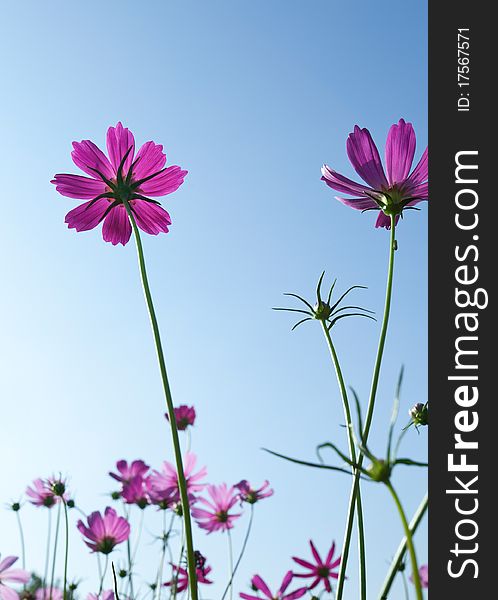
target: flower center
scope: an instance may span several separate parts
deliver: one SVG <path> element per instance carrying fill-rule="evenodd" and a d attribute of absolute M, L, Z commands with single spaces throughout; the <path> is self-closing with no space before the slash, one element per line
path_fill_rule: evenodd
<path fill-rule="evenodd" d="M 116 543 L 115 539 L 112 537 L 104 537 L 98 544 L 98 551 L 102 553 L 103 554 L 109 554 L 113 550 Z"/>
<path fill-rule="evenodd" d="M 328 578 L 330 574 L 330 571 L 328 567 L 322 566 L 318 568 L 317 573 L 321 578 Z"/>
<path fill-rule="evenodd" d="M 228 521 L 228 513 L 225 511 L 220 511 L 216 513 L 216 517 L 218 521 L 219 522 L 224 523 Z"/>

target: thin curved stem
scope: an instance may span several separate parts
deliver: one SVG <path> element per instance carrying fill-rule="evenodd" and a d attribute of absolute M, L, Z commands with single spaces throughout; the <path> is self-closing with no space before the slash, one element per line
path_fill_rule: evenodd
<path fill-rule="evenodd" d="M 394 581 L 396 575 L 403 560 L 407 547 L 407 542 L 405 536 L 401 541 L 401 542 L 393 559 L 389 570 L 378 597 L 379 600 L 387 600 L 389 592 Z M 412 536 L 414 535 L 428 508 L 428 495 L 426 493 L 412 519 L 409 526 Z"/>
<path fill-rule="evenodd" d="M 254 504 L 251 504 L 251 509 L 249 522 L 245 537 L 243 543 L 239 556 L 232 571 L 230 579 L 227 585 L 221 598 L 221 600 L 225 600 L 224 599 L 230 587 L 233 583 L 233 580 L 239 566 L 244 555 L 252 527 L 254 514 Z"/>
<path fill-rule="evenodd" d="M 20 538 L 21 548 L 22 568 L 25 569 L 26 563 L 25 542 L 23 529 L 18 509 L 15 514 L 16 514 L 16 518 L 18 526 Z"/>
<path fill-rule="evenodd" d="M 175 514 L 173 513 L 168 530 L 166 527 L 166 509 L 163 512 L 163 520 L 162 543 L 162 547 L 159 565 L 157 574 L 156 583 L 156 593 L 155 595 L 157 600 L 161 600 L 162 582 L 162 574 L 163 574 L 165 558 L 167 549 L 169 545 L 169 537 L 172 530 L 173 525 L 175 517 Z"/>
<path fill-rule="evenodd" d="M 52 562 L 51 580 L 50 584 L 49 593 L 49 600 L 52 600 L 53 596 L 53 590 L 55 575 L 56 559 L 57 555 L 58 537 L 60 525 L 61 507 L 60 501 L 58 504 L 56 526 L 54 540 L 54 546 Z"/>
<path fill-rule="evenodd" d="M 351 537 L 354 518 L 354 509 L 355 503 L 358 510 L 357 521 L 358 519 L 358 539 L 359 559 L 360 581 L 360 596 L 361 600 L 366 600 L 366 559 L 363 516 L 361 494 L 359 489 L 356 498 L 349 506 L 338 581 L 337 596 L 337 600 L 341 600 L 343 593 Z M 348 396 L 339 360 L 328 328 L 325 322 L 322 320 L 322 327 L 329 349 L 334 366 L 342 399 L 344 414 L 348 436 L 348 443 L 351 462 L 356 463 L 356 453 L 355 444 L 352 432 L 353 426 Z M 356 469 L 352 467 L 353 477 L 356 473 Z"/>
<path fill-rule="evenodd" d="M 395 234 L 396 230 L 395 216 L 391 215 L 391 225 L 388 268 L 384 309 L 383 317 L 377 352 L 374 367 L 365 424 L 362 434 L 362 443 L 366 445 L 372 421 L 379 378 L 387 333 L 390 314 L 393 284 L 394 266 L 394 257 L 397 246 Z M 361 469 L 365 455 L 361 452 L 358 458 L 358 468 L 355 473 L 350 496 L 348 515 L 354 515 L 355 507 L 360 490 L 360 479 Z M 351 533 L 349 533 L 349 539 L 345 539 L 344 547 L 349 548 Z M 340 600 L 342 593 L 342 586 L 338 591 L 337 600 Z"/>
<path fill-rule="evenodd" d="M 230 529 L 227 529 L 228 548 L 229 562 L 229 571 L 231 575 L 230 577 L 229 586 L 230 593 L 229 594 L 229 600 L 233 600 L 233 574 L 234 570 L 233 561 L 233 547 L 231 535 L 230 533 Z"/>
<path fill-rule="evenodd" d="M 403 508 L 400 500 L 390 481 L 387 481 L 386 485 L 390 492 L 398 510 L 403 526 L 405 533 L 407 547 L 411 562 L 413 574 L 412 575 L 416 592 L 417 600 L 423 600 L 423 596 L 417 560 L 411 531 Z"/>
<path fill-rule="evenodd" d="M 46 594 L 48 579 L 48 571 L 50 559 L 50 553 L 51 531 L 52 517 L 51 508 L 48 508 L 48 526 L 47 539 L 46 552 L 44 572 L 43 583 L 44 592 L 43 595 L 43 600 L 46 600 Z"/>
<path fill-rule="evenodd" d="M 105 557 L 104 569 L 103 569 L 100 581 L 98 596 L 100 598 L 104 585 L 104 581 L 106 573 L 107 573 L 109 557 L 109 554 L 106 554 Z M 133 594 L 130 598 L 134 598 Z"/>
<path fill-rule="evenodd" d="M 138 532 L 132 556 L 132 563 L 135 564 L 137 554 L 139 545 L 140 542 L 143 529 L 144 517 L 144 509 L 141 509 L 140 515 L 139 526 Z"/>
<path fill-rule="evenodd" d="M 65 527 L 65 547 L 64 568 L 63 591 L 63 600 L 66 600 L 67 576 L 68 564 L 69 542 L 69 532 L 68 511 L 66 502 L 62 496 L 61 501 L 64 507 Z"/>
<path fill-rule="evenodd" d="M 147 275 L 144 253 L 139 231 L 129 202 L 126 198 L 124 205 L 133 228 L 143 289 L 151 323 L 156 350 L 167 408 L 178 477 L 179 488 L 185 527 L 187 559 L 189 587 L 192 600 L 198 600 L 197 582 L 190 510 L 187 488 L 183 465 L 182 456 L 171 391 L 162 346 L 159 328 Z"/>

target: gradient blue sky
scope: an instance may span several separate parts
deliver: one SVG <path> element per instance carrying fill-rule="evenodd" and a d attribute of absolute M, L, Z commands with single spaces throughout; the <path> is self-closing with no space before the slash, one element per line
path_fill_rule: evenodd
<path fill-rule="evenodd" d="M 260 451 L 263 446 L 311 460 L 317 443 L 334 439 L 345 447 L 340 400 L 319 325 L 311 322 L 291 333 L 292 315 L 270 311 L 286 302 L 281 293 L 291 291 L 311 297 L 321 270 L 342 290 L 356 283 L 370 286 L 354 299 L 377 312 L 382 312 L 388 242 L 386 231 L 375 230 L 373 213 L 362 215 L 339 204 L 319 177 L 323 161 L 353 177 L 345 152 L 345 139 L 355 123 L 368 127 L 382 148 L 389 125 L 402 117 L 414 123 L 418 138 L 417 160 L 427 141 L 427 20 L 425 1 L 264 1 L 30 2 L 3 6 L 0 162 L 4 181 L 0 260 L 3 284 L 0 299 L 2 338 L 0 366 L 2 471 L 0 500 L 17 499 L 31 479 L 59 471 L 68 476 L 78 504 L 86 511 L 104 508 L 113 485 L 106 474 L 118 458 L 142 458 L 154 466 L 172 457 L 154 351 L 138 276 L 134 245 L 115 248 L 102 241 L 100 231 L 78 234 L 65 228 L 64 214 L 77 203 L 58 195 L 49 181 L 55 172 L 77 172 L 70 159 L 71 141 L 89 138 L 103 146 L 107 127 L 121 119 L 135 134 L 138 144 L 151 139 L 164 144 L 169 162 L 189 169 L 185 185 L 164 203 L 174 219 L 170 234 L 144 241 L 176 403 L 194 403 L 199 414 L 192 446 L 208 469 L 210 482 L 270 479 L 275 496 L 258 506 L 253 537 L 236 581 L 236 591 L 243 591 L 256 571 L 275 587 L 292 564 L 290 555 L 307 556 L 310 536 L 324 552 L 333 539 L 341 542 L 350 479 L 285 463 Z M 372 436 L 372 449 L 383 453 L 395 384 L 402 363 L 406 367 L 400 428 L 409 406 L 427 398 L 427 208 L 418 213 L 410 212 L 399 228 L 393 312 Z M 375 596 L 402 532 L 385 488 L 365 485 L 370 593 Z M 344 320 L 333 332 L 347 379 L 366 403 L 379 326 L 367 320 Z M 204 597 L 218 598 L 227 576 L 226 537 L 196 531 L 196 545 L 208 556 L 217 584 L 205 589 Z M 42 570 L 46 514 L 28 506 L 23 509 L 30 568 Z M 85 592 L 95 587 L 95 561 L 73 530 L 70 575 L 82 578 Z M 425 473 L 399 469 L 394 477 L 411 514 L 424 492 Z M 1 554 L 20 552 L 13 514 L 0 512 Z M 153 577 L 156 549 L 146 532 L 139 559 L 144 577 Z M 426 431 L 407 434 L 403 455 L 425 456 Z M 347 600 L 357 599 L 355 555 L 349 570 Z M 417 541 L 421 560 L 426 560 L 425 525 Z M 245 527 L 244 521 L 234 530 L 234 546 L 239 547 Z M 149 530 L 158 522 L 150 515 Z M 402 597 L 399 585 L 392 599 Z"/>

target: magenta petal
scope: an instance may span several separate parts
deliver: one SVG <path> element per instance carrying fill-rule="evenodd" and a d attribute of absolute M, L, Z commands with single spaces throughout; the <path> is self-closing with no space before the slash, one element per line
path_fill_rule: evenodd
<path fill-rule="evenodd" d="M 347 206 L 357 210 L 364 210 L 373 208 L 377 209 L 379 208 L 376 202 L 370 198 L 353 198 L 351 199 L 335 196 L 335 199 Z"/>
<path fill-rule="evenodd" d="M 255 575 L 252 579 L 251 581 L 252 585 L 260 591 L 262 592 L 271 600 L 273 596 L 269 588 L 262 578 L 258 575 Z"/>
<path fill-rule="evenodd" d="M 57 174 L 51 182 L 56 185 L 56 189 L 61 195 L 72 198 L 79 199 L 92 199 L 106 191 L 106 186 L 104 182 L 78 175 L 66 174 Z"/>
<path fill-rule="evenodd" d="M 331 188 L 342 193 L 355 196 L 365 194 L 365 190 L 370 191 L 366 186 L 355 182 L 340 174 L 326 165 L 323 165 L 321 170 L 322 176 L 322 180 Z"/>
<path fill-rule="evenodd" d="M 386 215 L 381 211 L 380 210 L 375 226 L 377 228 L 383 227 L 387 229 L 391 229 L 391 222 L 390 217 Z M 397 224 L 399 220 L 400 216 L 401 215 L 396 215 L 395 220 L 395 224 Z"/>
<path fill-rule="evenodd" d="M 153 203 L 141 200 L 132 201 L 133 205 L 134 215 L 138 227 L 148 234 L 155 235 L 161 232 L 167 233 L 171 224 L 171 220 L 169 214 L 161 207 Z"/>
<path fill-rule="evenodd" d="M 127 173 L 133 161 L 135 143 L 133 134 L 128 129 L 123 127 L 120 121 L 115 127 L 109 127 L 106 140 L 107 148 L 110 160 L 116 174 L 125 153 L 131 148 L 124 165 L 123 173 Z"/>
<path fill-rule="evenodd" d="M 178 166 L 171 166 L 155 177 L 141 185 L 139 189 L 141 193 L 147 196 L 156 197 L 167 195 L 177 190 L 183 182 L 186 175 L 187 175 L 187 171 L 183 170 Z"/>
<path fill-rule="evenodd" d="M 92 201 L 80 205 L 67 213 L 65 220 L 69 228 L 74 228 L 77 232 L 91 230 L 97 226 L 102 218 L 109 205 L 109 201 L 105 199 L 96 200 L 92 205 Z"/>
<path fill-rule="evenodd" d="M 389 186 L 385 176 L 378 151 L 369 131 L 366 128 L 362 129 L 355 125 L 354 131 L 349 135 L 346 146 L 348 156 L 354 168 L 363 180 L 375 190 L 380 190 Z"/>
<path fill-rule="evenodd" d="M 398 123 L 391 126 L 387 138 L 385 150 L 385 155 L 386 167 L 389 184 L 401 183 L 407 178 L 411 168 L 415 151 L 416 143 L 416 137 L 411 123 L 407 123 L 401 118 Z"/>
<path fill-rule="evenodd" d="M 82 170 L 93 178 L 99 179 L 99 176 L 96 172 L 96 170 L 102 173 L 106 178 L 110 179 L 114 177 L 114 172 L 110 163 L 105 155 L 94 143 L 89 140 L 84 140 L 80 142 L 73 142 L 73 147 L 74 149 L 71 154 L 74 163 Z"/>
<path fill-rule="evenodd" d="M 428 149 L 427 146 L 418 163 L 408 178 L 408 182 L 414 185 L 417 185 L 424 182 L 428 179 Z"/>
<path fill-rule="evenodd" d="M 166 155 L 164 154 L 162 145 L 158 145 L 151 141 L 149 141 L 142 145 L 140 149 L 138 150 L 135 161 L 134 174 L 134 180 L 136 181 L 140 180 L 161 170 L 166 165 Z"/>
<path fill-rule="evenodd" d="M 124 245 L 129 241 L 132 229 L 125 207 L 122 205 L 118 205 L 112 209 L 106 217 L 104 221 L 102 230 L 103 238 L 106 242 L 110 242 L 114 245 L 120 244 Z"/>
<path fill-rule="evenodd" d="M 284 577 L 284 578 L 280 587 L 279 591 L 282 595 L 290 584 L 293 578 L 293 574 L 291 570 L 289 570 Z"/>
<path fill-rule="evenodd" d="M 300 598 L 306 594 L 308 590 L 307 588 L 301 588 L 285 596 L 285 600 L 296 600 Z"/>

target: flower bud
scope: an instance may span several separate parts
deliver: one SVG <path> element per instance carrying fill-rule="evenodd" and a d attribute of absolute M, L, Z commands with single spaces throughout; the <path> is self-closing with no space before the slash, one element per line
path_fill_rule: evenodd
<path fill-rule="evenodd" d="M 373 480 L 379 482 L 388 482 L 390 477 L 391 471 L 391 466 L 383 460 L 376 460 L 367 467 L 368 473 Z"/>
<path fill-rule="evenodd" d="M 418 403 L 412 407 L 409 411 L 409 415 L 416 426 L 424 426 L 428 425 L 428 407 L 426 404 Z"/>

